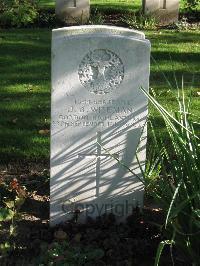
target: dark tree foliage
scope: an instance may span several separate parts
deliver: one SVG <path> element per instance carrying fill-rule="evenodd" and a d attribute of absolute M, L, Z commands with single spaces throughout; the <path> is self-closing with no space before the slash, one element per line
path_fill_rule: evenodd
<path fill-rule="evenodd" d="M 184 6 L 187 11 L 195 11 L 196 10 L 198 5 L 199 5 L 199 0 L 184 0 Z"/>
<path fill-rule="evenodd" d="M 36 0 L 1 0 L 0 11 L 0 26 L 17 27 L 26 26 L 30 24 L 34 23 L 38 16 L 38 4 Z"/>

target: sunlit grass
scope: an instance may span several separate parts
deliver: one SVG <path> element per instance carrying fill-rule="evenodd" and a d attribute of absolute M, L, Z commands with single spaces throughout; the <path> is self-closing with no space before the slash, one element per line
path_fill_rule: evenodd
<path fill-rule="evenodd" d="M 123 12 L 129 12 L 138 11 L 142 6 L 142 2 L 139 0 L 132 1 L 130 0 L 123 0 L 119 1 L 113 0 L 92 0 L 91 3 L 91 7 L 93 8 L 97 8 L 97 9 L 102 11 L 103 12 L 110 12 L 114 11 Z"/>
<path fill-rule="evenodd" d="M 142 0 L 90 0 L 91 9 L 92 8 L 97 8 L 98 10 L 105 11 L 105 12 L 110 10 L 127 11 L 136 11 L 142 8 Z M 55 6 L 55 0 L 40 0 L 38 4 L 42 7 L 50 8 L 48 7 L 54 8 Z M 181 12 L 183 10 L 185 1 L 184 0 L 180 0 L 179 3 Z M 200 9 L 200 3 L 197 8 L 199 11 Z"/>
<path fill-rule="evenodd" d="M 141 7 L 142 3 L 140 0 L 134 0 L 136 1 L 128 0 L 92 0 L 90 1 L 91 7 L 92 8 L 97 8 L 98 10 L 105 11 L 106 13 L 106 9 L 108 11 L 112 10 L 125 11 L 132 11 L 137 10 Z M 55 7 L 55 0 L 40 0 L 39 4 L 40 4 L 41 7 Z"/>
<path fill-rule="evenodd" d="M 106 5 L 104 4 L 111 5 L 115 5 L 127 7 L 125 6 L 132 6 L 141 4 L 141 1 L 139 0 L 134 0 L 136 1 L 130 0 L 90 0 L 90 4 L 92 5 L 96 4 L 94 5 Z M 40 0 L 39 3 L 42 6 L 55 6 L 55 2 L 57 2 L 54 0 Z"/>
<path fill-rule="evenodd" d="M 38 133 L 40 129 L 49 128 L 50 106 L 50 38 L 51 34 L 49 30 L 27 30 L 7 30 L 0 33 L 0 77 L 1 81 L 0 88 L 1 97 L 0 114 L 0 161 L 7 161 L 19 159 L 29 159 L 34 160 L 43 159 L 47 159 L 49 155 L 49 140 L 48 136 L 42 136 Z"/>

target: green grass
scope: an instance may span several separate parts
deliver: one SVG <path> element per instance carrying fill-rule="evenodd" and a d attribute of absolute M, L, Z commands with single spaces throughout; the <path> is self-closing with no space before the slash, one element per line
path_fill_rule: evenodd
<path fill-rule="evenodd" d="M 114 11 L 125 12 L 138 11 L 142 6 L 142 0 L 90 0 L 91 8 L 94 9 L 98 8 L 97 9 L 102 12 L 107 12 Z M 55 7 L 55 0 L 39 0 L 39 3 L 41 7 Z M 183 10 L 184 6 L 184 0 L 180 0 L 180 10 Z M 199 11 L 200 9 L 200 4 L 199 2 L 198 9 Z"/>
<path fill-rule="evenodd" d="M 140 9 L 142 5 L 142 2 L 139 0 L 117 0 L 119 1 L 113 0 L 92 0 L 91 2 L 91 6 L 92 8 L 96 8 L 102 12 L 117 12 L 115 11 L 122 12 L 131 12 L 136 11 Z"/>
<path fill-rule="evenodd" d="M 96 9 L 96 8 L 102 12 L 115 11 L 135 11 L 139 9 L 140 9 L 141 5 L 142 2 L 139 0 L 116 0 L 92 0 L 90 1 L 92 10 L 93 8 Z M 54 7 L 55 5 L 55 0 L 40 0 L 39 2 L 40 6 L 45 7 Z"/>
<path fill-rule="evenodd" d="M 0 162 L 6 162 L 20 160 L 29 160 L 34 161 L 43 160 L 48 160 L 49 156 L 49 136 L 39 134 L 39 130 L 45 129 L 49 129 L 50 121 L 50 58 L 51 32 L 47 29 L 14 29 L 12 30 L 1 30 L 0 35 L 0 97 L 1 101 L 0 110 Z M 175 73 L 180 85 L 182 76 L 184 74 L 186 95 L 193 94 L 192 103 L 192 112 L 196 121 L 200 117 L 199 104 L 199 98 L 196 92 L 200 90 L 199 86 L 200 76 L 199 67 L 200 57 L 199 50 L 200 46 L 199 41 L 199 31 L 178 32 L 170 31 L 150 31 L 146 33 L 152 44 L 152 55 L 157 61 L 157 65 L 152 62 L 151 69 L 150 87 L 153 87 L 162 104 L 172 109 L 176 107 L 175 100 L 176 90 L 169 91 L 169 87 L 163 77 L 161 71 L 165 74 L 169 80 L 173 80 L 173 73 Z M 155 111 L 151 110 L 151 114 L 154 118 L 159 132 L 163 130 L 162 124 L 159 117 Z M 193 74 L 195 75 L 194 84 L 194 89 L 190 89 Z"/>
<path fill-rule="evenodd" d="M 54 7 L 55 6 L 55 2 L 57 1 L 54 0 L 40 0 L 39 3 L 40 6 L 45 7 Z"/>
<path fill-rule="evenodd" d="M 41 136 L 38 132 L 40 129 L 49 128 L 50 108 L 50 38 L 51 34 L 49 30 L 28 30 L 9 30 L 0 32 L 0 78 L 1 82 L 0 89 L 0 97 L 1 101 L 0 110 L 1 115 L 0 118 L 0 161 L 4 161 L 20 159 L 27 159 L 31 158 L 31 160 L 44 158 L 48 158 L 49 154 L 49 139 L 45 136 Z"/>
<path fill-rule="evenodd" d="M 199 39 L 199 31 L 178 32 L 170 31 L 156 31 L 152 32 L 147 32 L 146 35 L 150 40 L 152 44 L 152 53 L 151 68 L 150 85 L 154 90 L 160 102 L 169 110 L 175 110 L 177 105 L 176 98 L 177 95 L 176 84 L 174 76 L 175 74 L 180 89 L 183 77 L 186 96 L 192 95 L 192 113 L 194 120 L 199 120 L 200 115 L 199 108 L 199 97 L 197 93 L 200 89 L 200 76 L 199 65 L 200 55 L 199 50 L 200 46 Z M 151 110 L 151 114 L 156 122 L 158 129 L 165 130 L 160 122 L 160 119 L 155 110 Z M 166 79 L 171 83 L 171 87 L 167 84 Z M 153 58 L 158 62 L 154 63 Z"/>

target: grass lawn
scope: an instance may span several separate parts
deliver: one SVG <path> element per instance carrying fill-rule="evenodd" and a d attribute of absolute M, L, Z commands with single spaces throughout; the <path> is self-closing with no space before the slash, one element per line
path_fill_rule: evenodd
<path fill-rule="evenodd" d="M 39 3 L 40 6 L 47 7 L 54 7 L 55 6 L 55 2 L 57 1 L 54 0 L 40 0 Z"/>
<path fill-rule="evenodd" d="M 16 29 L 12 30 L 1 30 L 0 35 L 0 97 L 1 101 L 0 110 L 0 162 L 6 162 L 20 160 L 29 160 L 33 161 L 44 160 L 48 161 L 50 149 L 49 146 L 49 135 L 40 130 L 49 129 L 50 125 L 50 59 L 51 31 L 48 29 Z M 191 91 L 193 96 L 192 101 L 192 113 L 196 121 L 200 118 L 199 103 L 199 98 L 196 91 L 200 91 L 199 85 L 200 77 L 199 67 L 200 55 L 199 31 L 178 32 L 170 31 L 150 31 L 145 33 L 152 43 L 152 56 L 157 60 L 157 64 L 151 63 L 151 73 L 150 86 L 153 87 L 162 104 L 166 105 L 172 110 L 175 106 L 175 96 L 177 92 L 173 90 L 170 91 L 161 73 L 162 71 L 172 82 L 174 72 L 176 75 L 180 85 L 182 76 L 184 75 L 186 94 L 189 95 Z M 157 126 L 157 130 L 162 132 L 162 127 L 158 115 L 151 109 L 151 115 L 154 116 Z M 190 89 L 193 74 L 195 75 L 194 80 L 194 89 Z M 172 62 L 170 59 L 171 54 Z"/>
<path fill-rule="evenodd" d="M 142 6 L 142 1 L 138 0 L 117 0 L 119 1 L 113 0 L 92 0 L 91 2 L 91 6 L 92 8 L 96 8 L 102 12 L 108 12 L 112 10 L 115 11 L 122 12 L 126 11 L 128 12 L 135 11 L 139 10 Z"/>
<path fill-rule="evenodd" d="M 179 88 L 181 88 L 183 79 L 185 93 L 188 97 L 192 96 L 191 105 L 192 118 L 196 121 L 200 122 L 199 97 L 197 92 L 200 91 L 200 71 L 199 67 L 200 57 L 200 52 L 199 31 L 178 32 L 172 31 L 166 31 L 162 31 L 146 32 L 146 36 L 151 41 L 152 47 L 151 73 L 150 80 L 150 85 L 154 90 L 159 101 L 169 110 L 177 111 L 177 103 L 176 99 L 177 93 L 177 89 L 176 80 Z M 160 119 L 158 115 L 154 110 L 150 108 L 150 114 L 154 119 L 157 131 L 162 134 L 164 129 L 162 124 L 160 123 Z M 168 85 L 166 78 L 171 83 Z M 156 60 L 156 63 L 153 61 Z"/>
<path fill-rule="evenodd" d="M 90 0 L 91 7 L 92 6 L 97 6 L 102 7 L 100 6 L 105 6 L 109 7 L 109 6 L 113 7 L 128 8 L 132 8 L 136 6 L 141 6 L 142 2 L 143 1 L 137 0 Z M 42 6 L 46 6 L 50 7 L 55 6 L 55 0 L 40 0 L 39 3 Z"/>
<path fill-rule="evenodd" d="M 92 9 L 96 9 L 96 8 L 102 12 L 117 11 L 127 11 L 127 12 L 140 10 L 142 6 L 142 0 L 90 0 L 91 7 Z M 40 0 L 39 2 L 40 6 L 45 7 L 55 7 L 55 0 Z M 180 0 L 180 9 L 183 9 L 184 4 L 184 0 Z M 199 3 L 198 9 L 200 10 L 200 5 Z"/>
<path fill-rule="evenodd" d="M 7 161 L 12 159 L 29 158 L 33 159 L 48 158 L 49 154 L 49 141 L 48 137 L 39 135 L 38 130 L 49 128 L 50 108 L 50 40 L 51 34 L 49 30 L 27 30 L 11 30 L 1 31 L 0 36 L 0 78 L 1 82 L 0 89 L 0 96 L 1 100 L 0 111 L 1 114 L 0 119 L 0 161 Z"/>

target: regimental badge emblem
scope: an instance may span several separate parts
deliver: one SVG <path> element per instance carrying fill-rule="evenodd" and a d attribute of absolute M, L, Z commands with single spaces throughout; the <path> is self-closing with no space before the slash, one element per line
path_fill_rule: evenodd
<path fill-rule="evenodd" d="M 79 79 L 82 85 L 90 92 L 99 95 L 106 94 L 117 88 L 122 82 L 124 78 L 124 66 L 122 60 L 116 54 L 109 50 L 105 49 L 97 49 L 92 51 L 85 55 L 81 62 L 79 66 L 78 73 Z"/>

